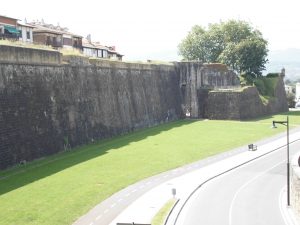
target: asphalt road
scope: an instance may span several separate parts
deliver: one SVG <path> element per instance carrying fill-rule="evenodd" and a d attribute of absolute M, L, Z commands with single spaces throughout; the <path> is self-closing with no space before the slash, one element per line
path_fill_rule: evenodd
<path fill-rule="evenodd" d="M 286 147 L 265 156 L 212 180 L 201 187 L 186 204 L 178 219 L 176 225 L 232 225 L 282 225 L 286 224 L 282 214 L 280 200 L 280 194 L 282 194 L 287 182 L 286 175 L 287 166 L 286 165 L 287 160 Z M 300 142 L 298 141 L 290 145 L 290 152 L 291 158 L 295 152 L 299 151 L 300 147 Z"/>
<path fill-rule="evenodd" d="M 131 204 L 144 194 L 153 188 L 163 183 L 176 177 L 179 177 L 190 172 L 230 157 L 237 154 L 244 152 L 247 148 L 247 146 L 242 146 L 228 152 L 207 158 L 191 164 L 151 177 L 129 186 L 118 192 L 113 195 L 96 206 L 87 213 L 74 222 L 73 225 L 105 225 L 109 224 L 125 209 Z M 271 142 L 287 134 L 283 133 L 272 137 L 255 143 L 258 145 L 260 145 Z M 300 130 L 300 129 L 295 129 L 292 133 Z"/>
<path fill-rule="evenodd" d="M 96 206 L 87 213 L 74 222 L 73 225 L 107 225 L 111 223 L 119 214 L 131 204 L 148 191 L 157 186 L 161 184 L 174 178 L 179 177 L 190 172 L 230 157 L 243 152 L 247 149 L 247 146 L 243 146 L 224 153 L 216 155 L 179 168 L 162 173 L 148 178 L 129 186 L 118 192 L 113 195 Z M 277 137 L 273 137 L 270 139 L 261 142 L 271 141 Z"/>

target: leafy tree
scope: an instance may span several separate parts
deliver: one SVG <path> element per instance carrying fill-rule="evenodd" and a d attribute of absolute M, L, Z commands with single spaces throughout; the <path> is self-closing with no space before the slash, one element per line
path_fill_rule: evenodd
<path fill-rule="evenodd" d="M 250 24 L 244 21 L 229 20 L 229 21 L 216 24 L 210 24 L 207 30 L 200 26 L 196 25 L 192 29 L 179 45 L 179 54 L 182 55 L 185 60 L 199 60 L 208 63 L 224 63 L 237 72 L 241 74 L 245 74 L 254 78 L 260 76 L 265 68 L 265 64 L 267 61 L 267 55 L 268 51 L 267 46 L 267 41 L 263 39 L 261 32 L 251 27 Z"/>

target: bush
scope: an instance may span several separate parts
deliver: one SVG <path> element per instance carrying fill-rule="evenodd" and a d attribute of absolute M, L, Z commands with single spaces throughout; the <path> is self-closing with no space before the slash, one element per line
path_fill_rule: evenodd
<path fill-rule="evenodd" d="M 279 77 L 279 73 L 269 73 L 265 76 L 269 78 L 274 78 Z"/>
<path fill-rule="evenodd" d="M 239 76 L 241 86 L 252 86 L 254 82 L 254 78 L 253 77 L 251 74 L 243 73 Z"/>
<path fill-rule="evenodd" d="M 278 81 L 278 77 L 276 78 L 265 77 L 261 77 L 254 80 L 254 84 L 257 88 L 260 94 L 264 96 L 274 97 L 274 91 Z"/>
<path fill-rule="evenodd" d="M 264 96 L 268 95 L 267 92 L 266 85 L 265 87 L 265 82 L 261 79 L 255 79 L 254 81 L 254 85 L 255 85 L 259 93 Z"/>

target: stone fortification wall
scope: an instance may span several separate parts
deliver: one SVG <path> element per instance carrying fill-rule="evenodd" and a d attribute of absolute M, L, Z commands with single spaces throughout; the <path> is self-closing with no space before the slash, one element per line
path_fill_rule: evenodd
<path fill-rule="evenodd" d="M 285 112 L 289 110 L 288 109 L 284 87 L 283 80 L 279 76 L 277 84 L 274 91 L 274 98 L 271 98 L 267 104 L 264 104 L 260 98 L 259 94 L 256 87 L 247 87 L 235 90 L 229 91 L 230 90 L 225 91 L 221 90 L 210 91 L 208 94 L 207 104 L 205 112 L 205 116 L 210 119 L 227 119 L 240 120 L 254 118 L 261 116 L 273 114 L 281 112 Z"/>
<path fill-rule="evenodd" d="M 300 157 L 300 151 L 297 156 L 292 159 L 291 166 L 291 205 L 294 211 L 299 222 L 300 222 L 300 167 L 298 164 L 298 157 Z"/>
<path fill-rule="evenodd" d="M 213 119 L 239 119 L 250 118 L 282 111 L 286 111 L 283 105 L 287 107 L 282 79 L 274 94 L 280 98 L 265 106 L 261 103 L 256 88 L 249 88 L 239 91 L 230 90 L 240 88 L 239 81 L 236 75 L 225 66 L 221 64 L 204 64 L 197 62 L 178 62 L 173 64 L 127 63 L 70 56 L 64 57 L 63 62 L 59 52 L 24 48 L 0 46 L 0 170 L 25 160 L 28 161 L 72 147 L 84 144 L 173 120 L 183 117 L 186 113 L 192 117 L 199 118 L 207 117 Z M 225 88 L 225 92 L 211 90 Z"/>
<path fill-rule="evenodd" d="M 66 148 L 72 147 L 146 127 L 153 126 L 164 122 L 178 119 L 182 114 L 180 102 L 179 77 L 173 66 L 153 65 L 147 67 L 131 64 L 130 65 L 106 62 L 106 66 L 87 65 L 83 66 L 66 65 L 54 66 L 0 63 L 0 165 L 1 169 L 25 160 L 27 161 L 60 151 Z"/>
<path fill-rule="evenodd" d="M 264 110 L 264 105 L 260 99 L 258 91 L 255 87 L 246 87 L 239 90 L 227 91 L 218 90 L 214 91 L 210 91 L 208 95 L 207 106 L 205 113 L 206 117 L 210 119 L 234 119 L 238 120 L 251 118 L 255 115 L 259 116 L 263 115 Z"/>
<path fill-rule="evenodd" d="M 25 64 L 47 65 L 57 65 L 62 63 L 62 56 L 60 52 L 53 50 L 33 49 L 29 48 L 17 47 L 8 46 L 4 45 L 0 45 L 0 62 L 4 63 Z"/>
<path fill-rule="evenodd" d="M 191 117 L 195 118 L 199 118 L 204 117 L 204 110 L 205 112 L 207 94 L 209 90 L 219 88 L 236 88 L 240 87 L 240 83 L 236 74 L 232 71 L 228 69 L 226 65 L 220 64 L 203 64 L 200 62 L 176 62 L 175 65 L 177 73 L 180 75 L 180 87 L 183 98 L 182 107 L 184 112 L 189 113 Z"/>

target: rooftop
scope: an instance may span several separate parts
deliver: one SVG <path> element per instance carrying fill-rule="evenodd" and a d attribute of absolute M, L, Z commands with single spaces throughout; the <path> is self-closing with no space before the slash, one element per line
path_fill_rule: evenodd
<path fill-rule="evenodd" d="M 19 19 L 5 16 L 4 15 L 0 15 L 0 17 L 2 17 L 15 20 L 19 20 Z"/>
<path fill-rule="evenodd" d="M 79 35 L 77 35 L 68 31 L 68 28 L 64 27 L 62 27 L 59 25 L 56 26 L 52 24 L 48 24 L 46 23 L 42 20 L 43 21 L 34 21 L 30 23 L 27 23 L 27 25 L 29 25 L 33 27 L 35 32 L 47 32 L 57 34 L 64 34 L 71 35 L 77 37 L 83 37 Z"/>

